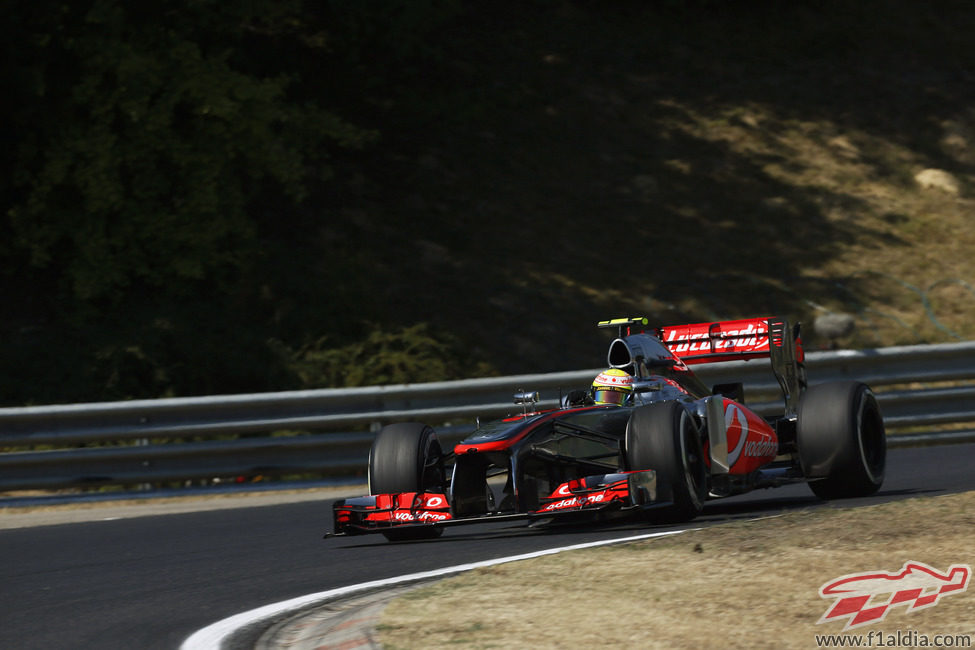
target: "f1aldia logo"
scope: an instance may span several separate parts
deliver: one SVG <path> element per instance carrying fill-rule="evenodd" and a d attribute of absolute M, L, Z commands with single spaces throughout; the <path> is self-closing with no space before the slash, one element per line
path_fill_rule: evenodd
<path fill-rule="evenodd" d="M 971 567 L 967 565 L 952 565 L 943 573 L 921 562 L 906 562 L 899 572 L 872 571 L 841 576 L 822 585 L 818 594 L 823 598 L 836 600 L 816 624 L 846 620 L 843 631 L 882 621 L 893 607 L 905 604 L 907 613 L 935 606 L 943 596 L 959 594 L 966 591 L 971 574 Z"/>

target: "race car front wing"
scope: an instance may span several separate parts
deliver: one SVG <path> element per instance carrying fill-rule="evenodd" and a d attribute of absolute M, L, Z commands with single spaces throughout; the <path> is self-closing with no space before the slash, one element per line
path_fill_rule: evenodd
<path fill-rule="evenodd" d="M 537 510 L 525 512 L 498 512 L 474 516 L 454 516 L 447 494 L 414 492 L 374 495 L 338 500 L 333 505 L 333 531 L 324 536 L 353 535 L 383 532 L 395 528 L 437 527 L 505 520 L 530 520 L 536 522 L 560 521 L 570 518 L 599 519 L 607 513 L 620 513 L 624 515 L 636 511 L 671 505 L 672 497 L 668 486 L 658 483 L 656 472 L 652 470 L 643 470 L 585 477 L 563 483 L 547 497 L 542 498 Z"/>

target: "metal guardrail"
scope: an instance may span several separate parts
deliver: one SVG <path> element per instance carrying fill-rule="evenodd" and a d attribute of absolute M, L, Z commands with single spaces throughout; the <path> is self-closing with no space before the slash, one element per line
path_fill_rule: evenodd
<path fill-rule="evenodd" d="M 474 429 L 475 418 L 494 418 L 517 411 L 510 398 L 519 389 L 541 391 L 543 409 L 557 406 L 561 393 L 588 385 L 599 369 L 418 384 L 87 404 L 0 408 L 0 491 L 177 482 L 238 476 L 353 475 L 363 472 L 374 430 L 391 421 L 420 420 L 435 426 L 443 439 L 456 441 Z M 975 379 L 975 342 L 808 353 L 806 363 L 810 383 L 857 378 L 875 387 L 889 431 L 891 445 L 975 441 L 975 432 L 958 430 L 958 426 L 975 421 L 975 387 L 963 383 Z M 708 384 L 743 381 L 747 399 L 759 412 L 777 408 L 778 387 L 765 361 L 737 361 L 694 368 L 699 377 Z M 931 428 L 950 424 L 953 430 L 938 432 Z M 898 429 L 910 429 L 910 435 L 896 435 Z M 955 386 L 936 385 L 947 382 L 963 382 Z"/>

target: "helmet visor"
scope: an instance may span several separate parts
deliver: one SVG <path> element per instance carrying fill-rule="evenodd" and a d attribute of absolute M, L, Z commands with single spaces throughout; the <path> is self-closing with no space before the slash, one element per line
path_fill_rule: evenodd
<path fill-rule="evenodd" d="M 599 388 L 594 391 L 593 398 L 596 404 L 622 404 L 626 397 L 626 393 L 617 390 L 606 388 Z"/>

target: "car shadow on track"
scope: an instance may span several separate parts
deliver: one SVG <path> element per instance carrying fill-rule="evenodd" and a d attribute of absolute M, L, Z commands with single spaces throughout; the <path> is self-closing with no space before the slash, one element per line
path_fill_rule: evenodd
<path fill-rule="evenodd" d="M 839 508 L 877 505 L 907 497 L 918 496 L 928 496 L 945 492 L 940 489 L 903 489 L 899 490 L 882 490 L 872 496 L 849 499 L 824 500 L 810 494 L 799 496 L 795 495 L 775 496 L 757 499 L 753 497 L 745 501 L 735 501 L 717 500 L 707 502 L 701 516 L 694 521 L 709 521 L 722 518 L 733 519 L 748 518 L 758 516 L 767 516 L 769 512 L 782 513 L 810 508 L 829 507 Z"/>

